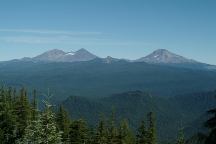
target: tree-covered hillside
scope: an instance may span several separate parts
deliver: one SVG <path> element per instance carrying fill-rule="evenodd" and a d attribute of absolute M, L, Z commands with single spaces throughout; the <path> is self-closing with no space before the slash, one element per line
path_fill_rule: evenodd
<path fill-rule="evenodd" d="M 216 104 L 215 96 L 216 92 L 206 92 L 187 94 L 174 97 L 168 98 L 157 97 L 144 92 L 138 91 L 131 91 L 103 98 L 88 98 L 82 97 L 72 96 L 63 102 L 63 104 L 68 111 L 71 116 L 75 118 L 85 118 L 90 124 L 95 125 L 98 120 L 98 116 L 102 113 L 107 115 L 111 112 L 111 108 L 115 108 L 117 116 L 117 120 L 127 117 L 129 122 L 130 126 L 135 129 L 138 125 L 137 125 L 149 111 L 154 111 L 157 116 L 157 128 L 159 132 L 158 136 L 160 140 L 167 140 L 174 139 L 178 133 L 178 129 L 182 126 L 184 127 L 184 131 L 187 135 L 185 136 L 188 138 L 199 131 L 205 132 L 206 131 L 202 123 L 208 118 L 205 114 L 206 110 L 213 108 Z"/>
<path fill-rule="evenodd" d="M 133 91 L 98 99 L 93 99 L 77 97 L 70 97 L 59 106 L 56 106 L 49 103 L 51 99 L 52 94 L 48 93 L 43 101 L 44 107 L 41 109 L 38 108 L 38 95 L 36 91 L 30 92 L 23 88 L 20 90 L 2 87 L 0 90 L 0 142 L 3 144 L 29 144 L 33 143 L 44 144 L 58 144 L 62 143 L 82 144 L 86 143 L 91 144 L 164 144 L 168 142 L 176 142 L 178 144 L 191 144 L 198 143 L 202 144 L 206 141 L 208 142 L 204 144 L 214 144 L 215 136 L 215 109 L 213 109 L 216 105 L 215 96 L 215 92 L 199 93 L 190 97 L 182 96 L 181 102 L 178 97 L 167 99 L 151 96 L 150 94 L 139 91 Z M 190 125 L 199 115 L 201 119 L 199 125 Z M 197 129 L 197 127 L 201 127 L 206 120 L 206 126 L 212 131 L 206 131 L 203 129 Z M 202 115 L 210 108 L 209 114 L 214 114 L 208 117 Z M 192 128 L 192 133 L 186 131 Z M 29 97 L 34 97 L 30 102 Z M 193 104 L 189 106 L 186 104 Z"/>
<path fill-rule="evenodd" d="M 135 90 L 148 91 L 154 95 L 166 97 L 174 96 L 178 94 L 192 93 L 199 91 L 206 91 L 215 89 L 216 81 L 216 72 L 212 71 L 171 67 L 164 65 L 156 65 L 136 62 L 132 63 L 125 61 L 120 61 L 109 63 L 105 63 L 100 59 L 96 59 L 88 62 L 66 63 L 48 63 L 16 61 L 8 62 L 4 62 L 0 64 L 0 78 L 3 83 L 10 86 L 27 87 L 31 89 L 35 88 L 43 94 L 47 88 L 51 89 L 55 95 L 54 96 L 57 101 L 66 99 L 70 95 L 74 95 L 90 97 L 105 97 L 117 93 L 121 93 L 127 91 Z"/>
<path fill-rule="evenodd" d="M 53 105 L 49 103 L 51 97 L 49 90 L 44 101 L 45 106 L 43 110 L 38 110 L 37 99 L 37 94 L 35 90 L 33 93 L 33 97 L 34 97 L 32 102 L 29 101 L 26 89 L 22 88 L 18 93 L 15 89 L 2 87 L 0 90 L 0 143 L 3 144 L 71 144 L 141 144 L 145 143 L 152 144 L 156 144 L 157 142 L 156 121 L 154 112 L 149 112 L 146 116 L 146 123 L 143 118 L 143 120 L 135 133 L 131 130 L 127 119 L 122 119 L 120 123 L 117 123 L 115 110 L 113 110 L 110 114 L 108 119 L 103 119 L 103 115 L 94 127 L 90 127 L 86 122 L 85 119 L 71 119 L 68 115 L 66 110 L 61 105 L 58 109 L 55 114 L 53 110 L 55 109 Z"/>

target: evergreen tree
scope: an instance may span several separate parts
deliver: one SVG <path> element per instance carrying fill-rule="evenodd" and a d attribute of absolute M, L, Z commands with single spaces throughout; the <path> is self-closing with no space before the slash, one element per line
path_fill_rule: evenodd
<path fill-rule="evenodd" d="M 16 95 L 16 90 L 11 88 L 6 89 L 4 88 L 0 88 L 0 144 L 14 144 L 16 143 L 21 144 L 59 144 L 63 143 L 80 144 L 135 144 L 135 139 L 133 134 L 128 125 L 128 121 L 124 120 L 117 126 L 116 119 L 114 111 L 113 110 L 109 121 L 107 122 L 102 118 L 98 123 L 96 130 L 89 130 L 85 121 L 83 120 L 76 120 L 71 122 L 67 113 L 61 105 L 56 117 L 52 110 L 52 105 L 45 101 L 45 110 L 40 113 L 37 107 L 36 92 L 34 89 L 33 96 L 33 100 L 31 104 L 29 104 L 27 93 L 24 88 L 20 90 L 20 94 Z M 142 121 L 141 125 L 138 130 L 137 139 L 137 144 L 156 144 L 156 132 L 155 119 L 153 113 L 149 113 L 148 118 L 148 128 L 146 129 L 144 121 Z M 214 132 L 215 128 L 214 117 L 207 122 L 207 126 Z M 177 144 L 184 144 L 183 136 L 180 132 Z M 49 102 L 50 97 L 49 91 L 47 97 Z M 216 110 L 211 110 L 210 112 L 215 114 Z M 212 138 L 212 132 L 209 137 Z"/>
<path fill-rule="evenodd" d="M 52 112 L 50 107 L 47 107 L 44 113 L 42 113 L 41 122 L 42 120 L 42 139 L 43 137 L 42 141 L 46 144 L 60 144 L 61 142 L 61 134 L 62 133 L 58 132 L 55 122 L 55 118 L 53 112 Z"/>
<path fill-rule="evenodd" d="M 147 144 L 148 137 L 148 133 L 145 126 L 145 122 L 144 119 L 141 123 L 140 127 L 138 128 L 137 139 L 137 144 Z"/>
<path fill-rule="evenodd" d="M 57 126 L 55 120 L 56 120 L 51 108 L 53 106 L 51 105 L 46 101 L 44 101 L 45 105 L 45 110 L 42 114 L 41 116 L 42 130 L 42 142 L 45 144 L 61 144 L 62 142 L 62 138 L 61 131 L 60 133 L 57 129 Z M 50 99 L 50 95 L 48 90 L 48 94 L 47 96 L 48 100 Z"/>
<path fill-rule="evenodd" d="M 34 120 L 32 120 L 26 128 L 25 130 L 25 134 L 22 139 L 22 140 L 19 141 L 20 144 L 61 144 L 61 133 L 57 131 L 56 125 L 54 119 L 54 115 L 53 115 L 51 110 L 47 109 L 46 110 L 42 115 L 38 114 L 37 118 Z"/>
<path fill-rule="evenodd" d="M 91 127 L 90 129 L 89 127 L 88 133 L 88 137 L 87 144 L 95 144 L 95 131 L 93 127 Z"/>
<path fill-rule="evenodd" d="M 135 140 L 133 134 L 130 129 L 128 125 L 128 124 L 127 120 L 123 120 L 120 125 L 119 129 L 118 138 L 118 144 L 135 144 Z"/>
<path fill-rule="evenodd" d="M 30 122 L 28 126 L 26 127 L 24 136 L 23 137 L 18 143 L 21 144 L 42 144 L 46 143 L 42 140 L 44 139 L 43 136 L 43 131 L 41 117 L 42 116 L 38 115 L 37 118 L 36 118 Z"/>
<path fill-rule="evenodd" d="M 176 144 L 185 144 L 184 134 L 183 129 L 182 127 L 179 131 L 179 132 Z"/>
<path fill-rule="evenodd" d="M 31 111 L 32 115 L 32 120 L 35 120 L 38 112 L 38 108 L 37 97 L 36 90 L 33 90 L 33 98 Z"/>
<path fill-rule="evenodd" d="M 28 126 L 25 129 L 25 134 L 21 140 L 18 142 L 21 144 L 60 144 L 62 143 L 61 138 L 61 132 L 58 132 L 56 125 L 55 120 L 54 114 L 51 109 L 51 105 L 47 102 L 45 102 L 45 110 L 41 115 L 36 108 L 35 112 L 36 111 L 35 119 L 32 119 Z"/>
<path fill-rule="evenodd" d="M 27 128 L 28 122 L 29 122 L 31 117 L 30 114 L 31 109 L 28 101 L 27 94 L 26 90 L 23 87 L 20 91 L 20 95 L 17 100 L 15 104 L 14 111 L 16 116 L 17 128 L 18 126 L 17 137 L 18 139 L 22 137 L 24 134 L 26 126 Z"/>
<path fill-rule="evenodd" d="M 156 129 L 155 118 L 153 112 L 150 112 L 148 115 L 148 124 L 149 122 L 148 133 L 147 144 L 156 144 L 157 143 L 156 138 Z"/>
<path fill-rule="evenodd" d="M 0 90 L 0 142 L 4 143 L 5 144 L 10 144 L 15 142 L 15 133 L 16 131 L 15 118 L 13 114 L 13 110 L 12 108 L 13 102 L 12 104 L 11 94 L 10 90 L 6 90 L 2 87 Z"/>
<path fill-rule="evenodd" d="M 70 126 L 69 136 L 70 140 L 70 143 L 73 144 L 87 144 L 88 140 L 88 132 L 89 134 L 88 129 L 86 123 L 84 120 L 80 119 L 80 120 L 73 121 Z"/>
<path fill-rule="evenodd" d="M 25 129 L 24 135 L 19 141 L 18 139 L 18 144 L 41 144 L 43 143 L 42 138 L 43 140 L 42 135 L 43 137 L 42 131 L 43 133 L 41 118 L 41 114 L 40 114 L 37 106 L 36 95 L 36 90 L 34 90 L 33 93 L 33 100 L 31 110 L 32 116 L 29 122 L 28 123 L 27 127 Z"/>
<path fill-rule="evenodd" d="M 42 127 L 41 116 L 37 107 L 36 95 L 36 91 L 34 89 L 33 94 L 33 100 L 31 110 L 32 116 L 29 122 L 27 127 L 25 129 L 24 136 L 17 142 L 20 144 L 41 144 L 43 143 L 42 138 L 43 140 L 42 135 Z"/>
<path fill-rule="evenodd" d="M 70 123 L 70 119 L 67 112 L 66 111 L 63 107 L 64 106 L 60 106 L 59 111 L 56 118 L 57 118 L 57 122 L 58 128 L 61 132 L 62 130 L 62 138 L 64 142 L 68 142 L 69 141 L 69 137 Z"/>
<path fill-rule="evenodd" d="M 99 122 L 97 127 L 95 136 L 94 140 L 94 144 L 107 144 L 107 130 L 105 122 L 103 117 L 102 116 Z"/>
<path fill-rule="evenodd" d="M 112 112 L 109 124 L 108 131 L 108 144 L 117 144 L 118 142 L 118 129 L 116 127 L 116 119 L 114 110 L 113 108 Z"/>

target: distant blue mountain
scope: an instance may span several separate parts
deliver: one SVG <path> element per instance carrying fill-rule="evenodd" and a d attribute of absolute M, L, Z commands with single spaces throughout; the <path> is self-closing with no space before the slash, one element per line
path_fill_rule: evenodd
<path fill-rule="evenodd" d="M 110 63 L 122 61 L 129 62 L 139 62 L 157 65 L 163 65 L 175 67 L 188 68 L 195 69 L 212 70 L 216 70 L 216 66 L 211 65 L 203 63 L 190 59 L 184 57 L 173 53 L 165 49 L 159 49 L 148 55 L 144 57 L 140 58 L 136 60 L 130 60 L 113 58 L 109 56 L 105 58 L 101 58 L 97 56 L 82 48 L 82 49 L 79 50 L 75 52 L 65 52 L 61 50 L 55 49 L 45 52 L 44 53 L 32 58 L 30 58 L 26 57 L 15 61 L 22 61 L 43 62 L 73 62 L 90 61 L 95 59 L 99 59 L 105 63 Z"/>

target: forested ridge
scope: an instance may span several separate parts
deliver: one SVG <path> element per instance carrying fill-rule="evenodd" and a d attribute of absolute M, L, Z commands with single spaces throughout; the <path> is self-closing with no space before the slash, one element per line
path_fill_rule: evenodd
<path fill-rule="evenodd" d="M 139 122 L 138 126 L 135 131 L 131 129 L 127 118 L 123 119 L 119 122 L 116 121 L 115 107 L 112 111 L 109 116 L 101 115 L 96 125 L 92 126 L 88 125 L 85 119 L 72 119 L 62 105 L 58 107 L 50 103 L 51 95 L 48 91 L 45 99 L 43 100 L 44 108 L 42 109 L 38 109 L 37 93 L 35 89 L 31 94 L 33 98 L 29 101 L 29 94 L 25 88 L 18 90 L 11 88 L 2 87 L 0 90 L 0 140 L 1 144 L 58 144 L 63 143 L 70 144 L 156 144 L 160 143 L 157 137 L 158 132 L 156 126 L 157 119 L 155 113 L 151 110 L 147 115 L 143 116 L 143 120 Z M 215 142 L 215 109 L 209 111 L 209 113 L 214 114 L 214 117 L 212 117 L 206 122 L 206 126 L 211 130 L 205 138 L 206 144 L 212 144 Z M 178 137 L 171 143 L 182 144 L 186 144 L 187 142 L 184 135 L 183 127 L 180 127 Z"/>
<path fill-rule="evenodd" d="M 3 83 L 9 86 L 20 87 L 25 87 L 29 89 L 36 89 L 43 92 L 48 88 L 50 88 L 54 94 L 53 100 L 60 101 L 67 99 L 70 95 L 89 97 L 105 97 L 113 94 L 125 92 L 133 90 L 138 90 L 151 92 L 152 95 L 164 97 L 170 97 L 181 94 L 191 93 L 214 90 L 216 83 L 216 71 L 209 71 L 189 69 L 184 68 L 172 67 L 165 65 L 160 65 L 148 64 L 139 62 L 131 63 L 124 61 L 120 61 L 108 64 L 104 63 L 97 59 L 94 60 L 85 62 L 63 63 L 45 63 L 37 62 L 39 63 L 18 61 L 12 62 L 4 62 L 0 63 L 0 78 Z"/>
<path fill-rule="evenodd" d="M 115 107 L 116 119 L 119 123 L 123 118 L 127 118 L 129 122 L 130 127 L 135 131 L 144 117 L 152 110 L 156 116 L 157 121 L 156 126 L 158 132 L 157 134 L 157 138 L 159 142 L 174 140 L 176 137 L 179 129 L 184 126 L 185 137 L 189 138 L 198 132 L 204 132 L 208 130 L 202 124 L 209 118 L 206 115 L 206 111 L 215 107 L 216 103 L 215 97 L 216 93 L 215 91 L 187 94 L 172 97 L 167 99 L 153 95 L 147 92 L 137 91 L 130 91 L 112 95 L 108 97 L 103 98 L 91 98 L 79 96 L 72 96 L 68 97 L 68 99 L 61 103 L 64 107 L 68 111 L 69 115 L 76 119 L 83 118 L 91 125 L 96 125 L 98 121 L 99 114 L 102 113 L 109 117 L 111 111 L 111 107 Z"/>

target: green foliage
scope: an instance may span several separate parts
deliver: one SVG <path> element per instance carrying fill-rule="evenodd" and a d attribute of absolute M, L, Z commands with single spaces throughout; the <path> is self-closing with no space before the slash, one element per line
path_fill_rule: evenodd
<path fill-rule="evenodd" d="M 150 112 L 147 116 L 148 127 L 146 127 L 145 122 L 143 119 L 140 126 L 138 129 L 138 131 L 136 137 L 136 143 L 139 144 L 157 144 L 156 128 L 155 119 L 154 113 L 152 112 Z"/>
<path fill-rule="evenodd" d="M 39 114 L 36 119 L 32 120 L 26 128 L 25 131 L 25 133 L 21 140 L 20 139 L 18 143 L 21 144 L 43 144 L 44 141 L 42 140 L 44 140 L 43 135 L 43 131 L 41 117 Z"/>
<path fill-rule="evenodd" d="M 140 127 L 138 128 L 137 139 L 137 144 L 147 144 L 148 136 L 148 131 L 146 129 L 145 122 L 144 119 L 141 123 Z"/>
<path fill-rule="evenodd" d="M 116 110 L 112 109 L 112 113 L 108 124 L 108 144 L 117 144 L 118 142 L 118 130 L 116 126 L 116 120 L 115 111 Z"/>
<path fill-rule="evenodd" d="M 36 90 L 33 90 L 33 98 L 31 110 L 31 116 L 32 120 L 35 120 L 37 117 L 38 112 L 38 108 L 37 95 Z"/>
<path fill-rule="evenodd" d="M 150 97 L 148 93 L 140 91 L 131 91 L 112 95 L 105 98 L 99 98 L 95 99 L 91 98 L 72 96 L 65 100 L 62 104 L 69 113 L 70 116 L 75 119 L 83 118 L 91 125 L 96 125 L 98 120 L 98 113 L 102 113 L 107 116 L 110 114 L 111 106 L 114 106 L 116 111 L 117 123 L 119 123 L 122 118 L 128 118 L 130 121 L 130 125 L 133 130 L 137 128 L 144 115 L 147 115 L 148 112 L 154 110 L 155 115 L 157 115 L 157 122 L 158 142 L 168 142 L 172 139 L 173 142 L 177 135 L 180 122 L 185 127 L 185 134 L 187 139 L 192 136 L 199 131 L 201 132 L 206 130 L 203 127 L 203 123 L 206 119 L 204 115 L 208 109 L 215 107 L 216 103 L 214 96 L 216 93 L 215 91 L 205 92 L 201 92 L 189 94 L 180 95 L 175 97 L 168 98 L 168 99 L 155 96 Z M 147 127 L 148 124 L 146 122 L 146 129 Z"/>
<path fill-rule="evenodd" d="M 155 113 L 151 112 L 147 115 L 147 120 L 142 120 L 141 124 L 137 130 L 136 141 L 134 135 L 134 131 L 130 128 L 127 120 L 118 121 L 120 113 L 117 113 L 113 110 L 110 117 L 107 122 L 103 117 L 97 122 L 97 126 L 90 129 L 85 119 L 71 120 L 66 110 L 61 105 L 56 115 L 52 110 L 52 105 L 45 101 L 45 109 L 40 112 L 37 107 L 37 102 L 36 91 L 33 92 L 33 99 L 31 103 L 29 102 L 27 92 L 23 87 L 18 95 L 16 92 L 17 91 L 10 88 L 0 88 L 0 143 L 5 144 L 13 144 L 17 143 L 22 144 L 30 144 L 34 143 L 41 144 L 59 144 L 63 143 L 68 144 L 124 144 L 157 144 L 157 137 Z M 213 144 L 215 141 L 215 116 L 216 110 L 214 109 L 208 112 L 214 115 L 207 121 L 206 125 L 211 131 L 207 139 L 207 144 Z M 136 92 L 131 94 L 139 100 L 133 101 L 137 103 L 140 101 L 150 100 L 155 101 L 155 99 L 149 98 L 147 94 L 143 97 L 135 94 L 140 92 Z M 184 137 L 183 130 L 180 130 L 176 144 L 186 144 Z M 128 99 L 132 101 L 131 97 L 125 95 L 124 99 L 125 99 L 124 103 L 118 103 L 120 105 L 129 105 Z M 114 101 L 107 98 L 103 98 L 106 100 L 106 104 L 118 104 Z M 129 109 L 125 109 L 120 112 L 126 111 Z M 135 110 L 134 110 L 134 112 L 140 112 Z M 203 141 L 204 137 L 200 140 Z M 114 97 L 117 99 L 120 97 Z M 138 109 L 143 107 L 137 107 Z"/>
<path fill-rule="evenodd" d="M 15 118 L 13 114 L 13 104 L 11 100 L 11 96 L 10 89 L 6 89 L 2 88 L 0 90 L 0 142 L 7 144 L 13 143 L 15 142 L 16 134 L 16 122 Z"/>
<path fill-rule="evenodd" d="M 58 128 L 62 133 L 62 137 L 63 141 L 69 141 L 69 137 L 70 125 L 71 122 L 67 112 L 66 111 L 63 107 L 64 106 L 60 106 L 59 111 L 57 114 L 56 120 L 57 122 Z"/>
<path fill-rule="evenodd" d="M 54 113 L 52 112 L 51 107 L 52 105 L 45 101 L 45 109 L 43 113 L 38 113 L 37 110 L 36 104 L 33 105 L 33 111 L 35 112 L 34 119 L 31 120 L 28 126 L 25 127 L 25 132 L 22 138 L 19 143 L 24 144 L 30 144 L 34 143 L 39 144 L 60 144 L 62 143 L 61 132 L 58 131 L 56 125 Z M 34 101 L 33 103 L 35 103 Z M 35 102 L 35 99 L 34 100 Z"/>
<path fill-rule="evenodd" d="M 17 133 L 17 137 L 20 138 L 21 138 L 24 133 L 24 132 L 29 120 L 30 120 L 31 116 L 30 114 L 31 110 L 30 105 L 28 101 L 27 92 L 23 87 L 20 91 L 20 96 L 18 97 L 17 98 L 15 102 L 14 112 L 16 116 Z"/>
<path fill-rule="evenodd" d="M 103 117 L 101 117 L 101 119 L 99 121 L 97 126 L 95 135 L 94 140 L 94 144 L 107 144 L 108 140 L 108 133 L 105 121 Z"/>
<path fill-rule="evenodd" d="M 176 144 L 185 144 L 185 141 L 183 129 L 182 127 L 179 131 L 177 139 Z"/>
<path fill-rule="evenodd" d="M 70 128 L 69 135 L 70 143 L 73 144 L 84 144 L 88 142 L 88 137 L 89 139 L 88 135 L 89 133 L 86 122 L 84 120 L 80 119 L 81 120 L 76 120 L 71 123 Z"/>
<path fill-rule="evenodd" d="M 205 143 L 207 136 L 205 134 L 201 133 L 198 133 L 196 134 L 190 138 L 186 141 L 186 144 L 205 144 Z"/>
<path fill-rule="evenodd" d="M 186 144 L 215 144 L 216 142 L 216 108 L 211 108 L 211 109 L 206 112 L 210 115 L 208 115 L 208 120 L 206 120 L 204 124 L 206 128 L 207 128 L 210 130 L 206 133 L 200 133 L 200 132 L 195 135 L 186 141 Z M 216 96 L 214 92 L 214 100 L 211 101 L 215 101 Z M 183 138 L 181 138 L 180 141 L 182 141 L 181 139 Z M 213 106 L 215 107 L 215 105 Z M 183 136 L 179 136 L 181 137 Z"/>
<path fill-rule="evenodd" d="M 42 128 L 42 136 L 43 140 L 41 140 L 47 144 L 60 144 L 61 142 L 61 132 L 58 132 L 56 125 L 55 118 L 54 114 L 51 109 L 51 105 L 47 104 L 46 105 L 45 111 L 42 114 L 41 118 Z"/>
<path fill-rule="evenodd" d="M 127 120 L 123 120 L 120 124 L 118 138 L 118 144 L 135 144 L 135 138 L 130 128 L 129 127 Z"/>

